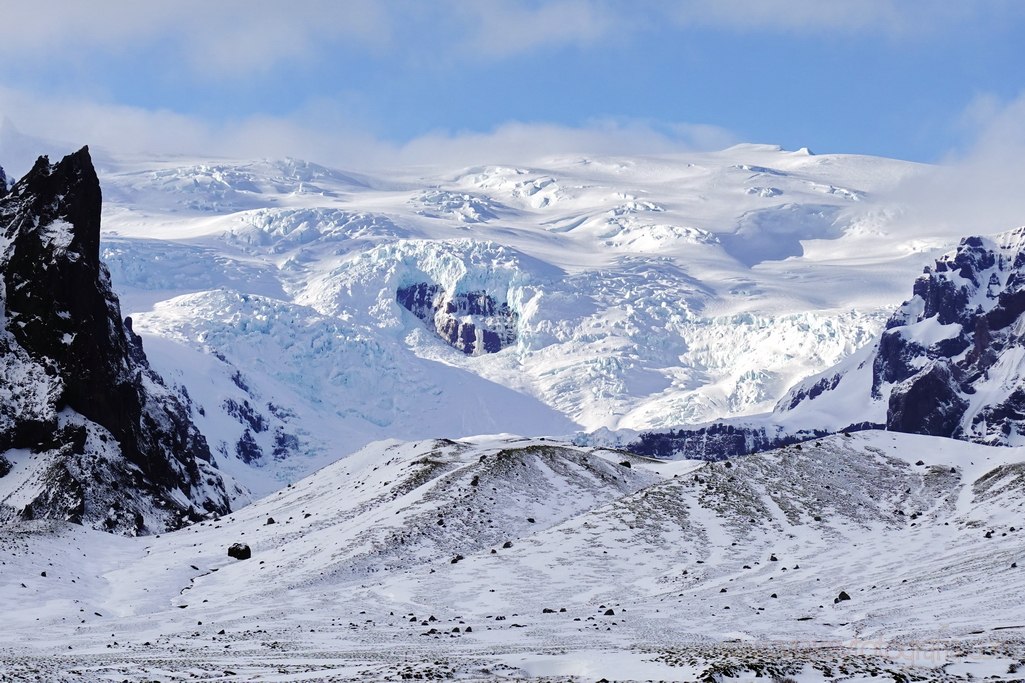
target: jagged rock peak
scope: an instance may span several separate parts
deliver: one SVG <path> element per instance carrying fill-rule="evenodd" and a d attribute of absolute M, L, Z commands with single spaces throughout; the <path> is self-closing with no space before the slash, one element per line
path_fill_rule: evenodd
<path fill-rule="evenodd" d="M 19 224 L 7 226 L 7 230 L 45 229 L 55 221 L 62 220 L 71 225 L 70 242 L 64 248 L 80 255 L 95 273 L 99 268 L 100 214 L 102 203 L 101 189 L 87 145 L 76 152 L 65 157 L 58 164 L 51 165 L 47 156 L 39 157 L 32 169 L 10 189 L 10 200 L 21 202 L 19 210 L 22 215 L 38 218 L 30 225 Z"/>
<path fill-rule="evenodd" d="M 99 258 L 101 190 L 87 147 L 52 165 L 45 156 L 0 200 L 1 266 L 3 316 L 0 320 L 0 363 L 4 370 L 0 390 L 11 399 L 0 404 L 0 453 L 10 448 L 30 449 L 40 455 L 29 465 L 12 469 L 0 482 L 0 519 L 21 516 L 65 519 L 125 533 L 160 531 L 206 513 L 226 513 L 228 500 L 205 439 L 191 422 L 187 398 L 169 389 L 149 367 L 140 340 L 121 316 L 119 303 L 110 286 L 109 274 Z M 10 485 L 18 489 L 18 496 L 10 496 Z"/>

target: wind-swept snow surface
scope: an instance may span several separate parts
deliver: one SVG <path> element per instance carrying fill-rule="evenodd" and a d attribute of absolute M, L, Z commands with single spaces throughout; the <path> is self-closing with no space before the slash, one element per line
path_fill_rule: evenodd
<path fill-rule="evenodd" d="M 0 652 L 8 679 L 81 680 L 399 680 L 411 676 L 476 680 L 752 680 L 755 676 L 806 681 L 918 680 L 1021 679 L 1013 672 L 1025 659 L 1020 595 L 1025 588 L 1025 452 L 920 436 L 864 431 L 722 463 L 652 462 L 620 452 L 575 447 L 543 439 L 493 438 L 378 443 L 229 516 L 158 537 L 120 538 L 69 525 L 29 522 L 1 530 L 0 608 L 6 614 Z M 249 546 L 251 558 L 235 560 L 226 551 L 235 542 Z"/>
<path fill-rule="evenodd" d="M 105 203 L 103 253 L 116 288 L 159 371 L 191 396 L 204 413 L 195 417 L 220 464 L 261 493 L 378 438 L 452 437 L 497 432 L 562 435 L 599 429 L 654 429 L 767 411 L 796 381 L 833 365 L 873 339 L 924 263 L 960 238 L 901 222 L 886 192 L 923 167 L 879 158 L 787 152 L 771 146 L 743 145 L 716 153 L 634 158 L 548 158 L 529 165 L 392 173 L 384 180 L 292 160 L 245 163 L 204 160 L 113 162 L 103 172 Z"/>

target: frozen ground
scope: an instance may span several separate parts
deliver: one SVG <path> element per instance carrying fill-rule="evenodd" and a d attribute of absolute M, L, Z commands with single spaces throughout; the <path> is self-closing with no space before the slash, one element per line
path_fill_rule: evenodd
<path fill-rule="evenodd" d="M 159 537 L 123 538 L 56 523 L 31 522 L 0 530 L 1 680 L 161 680 L 280 681 L 440 679 L 485 680 L 778 680 L 817 681 L 1021 679 L 1014 671 L 1025 662 L 1025 618 L 1020 597 L 1025 588 L 1025 451 L 881 432 L 832 437 L 725 463 L 652 462 L 620 452 L 578 448 L 550 440 L 506 437 L 376 444 L 229 516 Z M 252 547 L 250 560 L 228 558 L 227 547 L 239 541 Z"/>

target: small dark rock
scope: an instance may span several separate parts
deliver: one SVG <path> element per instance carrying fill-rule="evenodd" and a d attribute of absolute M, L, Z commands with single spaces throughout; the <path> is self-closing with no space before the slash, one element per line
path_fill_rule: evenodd
<path fill-rule="evenodd" d="M 276 523 L 273 517 L 268 517 L 268 518 L 265 523 L 265 525 L 272 525 Z"/>

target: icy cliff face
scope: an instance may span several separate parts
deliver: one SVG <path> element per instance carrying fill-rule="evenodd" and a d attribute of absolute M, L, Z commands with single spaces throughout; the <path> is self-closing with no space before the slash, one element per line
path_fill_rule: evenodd
<path fill-rule="evenodd" d="M 781 402 L 776 413 L 798 420 L 826 412 L 838 413 L 846 405 L 848 416 L 859 415 L 884 423 L 889 430 L 951 437 L 984 443 L 1016 445 L 1025 443 L 1025 339 L 1025 227 L 992 238 L 965 237 L 955 251 L 941 257 L 914 282 L 913 296 L 892 315 L 879 339 L 869 350 L 841 366 L 799 384 Z"/>
<path fill-rule="evenodd" d="M 131 319 L 122 319 L 118 300 L 110 288 L 109 275 L 99 258 L 101 192 L 87 147 L 52 166 L 44 156 L 0 201 L 0 271 L 2 275 L 0 334 L 0 394 L 0 448 L 7 472 L 0 482 L 0 518 L 39 517 L 65 519 L 123 533 L 164 530 L 209 513 L 227 512 L 228 499 L 206 442 L 190 420 L 188 399 L 169 390 L 149 367 L 140 338 L 132 332 Z"/>

